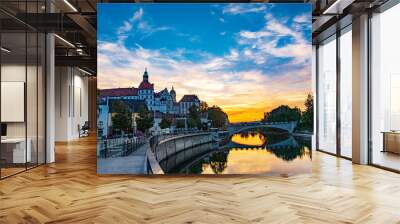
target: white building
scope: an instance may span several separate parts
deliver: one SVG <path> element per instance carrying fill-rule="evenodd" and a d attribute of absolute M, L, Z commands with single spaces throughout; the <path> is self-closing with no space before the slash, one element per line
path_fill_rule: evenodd
<path fill-rule="evenodd" d="M 101 102 L 98 107 L 99 112 L 98 125 L 99 129 L 103 130 L 102 135 L 107 135 L 107 128 L 110 122 L 109 117 L 110 110 L 109 105 L 110 100 L 115 100 L 120 99 L 129 104 L 133 104 L 135 102 L 144 102 L 146 105 L 148 110 L 155 113 L 168 114 L 183 117 L 189 113 L 189 107 L 193 106 L 200 107 L 200 99 L 195 95 L 184 95 L 178 103 L 176 100 L 176 93 L 173 87 L 170 91 L 166 88 L 158 92 L 154 92 L 154 84 L 149 82 L 149 76 L 146 68 L 144 72 L 142 81 L 137 88 L 133 87 L 106 89 L 100 90 L 100 100 Z"/>
<path fill-rule="evenodd" d="M 170 91 L 166 88 L 158 92 L 154 92 L 154 84 L 149 82 L 149 77 L 148 73 L 146 69 L 143 75 L 143 79 L 138 88 L 133 87 L 123 88 L 105 89 L 101 90 L 100 95 L 102 100 L 115 99 L 123 99 L 140 100 L 144 100 L 147 106 L 150 111 L 159 112 L 167 114 L 184 115 L 188 114 L 188 109 L 193 105 L 200 107 L 200 102 L 199 98 L 195 95 L 184 95 L 178 103 L 176 100 L 176 93 L 173 87 Z"/>

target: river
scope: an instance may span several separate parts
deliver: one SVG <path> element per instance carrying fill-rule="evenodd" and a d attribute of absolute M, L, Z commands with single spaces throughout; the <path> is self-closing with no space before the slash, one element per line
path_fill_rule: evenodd
<path fill-rule="evenodd" d="M 260 174 L 283 175 L 291 175 L 301 173 L 310 173 L 312 168 L 311 163 L 310 141 L 298 140 L 291 135 L 280 133 L 268 133 L 257 131 L 250 131 L 233 135 L 230 140 L 226 145 L 219 147 L 214 144 L 208 144 L 180 153 L 165 160 L 160 163 L 161 166 L 166 173 L 199 174 Z"/>

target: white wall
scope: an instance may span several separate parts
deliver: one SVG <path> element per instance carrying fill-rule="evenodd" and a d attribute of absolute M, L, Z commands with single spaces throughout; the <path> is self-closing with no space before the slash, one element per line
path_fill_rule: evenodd
<path fill-rule="evenodd" d="M 29 147 L 31 150 L 32 162 L 36 162 L 37 158 L 39 163 L 44 163 L 44 149 L 45 145 L 44 138 L 45 133 L 44 128 L 45 123 L 44 116 L 44 92 L 43 88 L 44 84 L 43 79 L 44 75 L 41 71 L 41 67 L 15 63 L 11 64 L 5 64 L 7 63 L 1 65 L 1 82 L 23 82 L 26 86 L 26 101 L 22 102 L 23 106 L 17 109 L 3 106 L 1 109 L 3 113 L 18 113 L 12 110 L 21 110 L 17 112 L 22 114 L 23 117 L 26 111 L 26 118 L 19 122 L 5 122 L 7 125 L 7 138 L 25 138 L 27 135 Z M 20 94 L 24 94 L 25 89 L 22 89 L 20 93 Z M 2 98 L 7 98 L 7 95 L 2 95 Z"/>
<path fill-rule="evenodd" d="M 69 67 L 56 67 L 56 80 L 55 87 L 56 85 L 55 98 L 55 127 L 56 131 L 55 136 L 55 141 L 68 141 L 79 138 L 78 125 L 82 126 L 88 119 L 88 78 L 81 72 L 75 68 Z"/>
<path fill-rule="evenodd" d="M 36 67 L 31 66 L 25 67 L 25 65 L 11 64 L 6 64 L 1 66 L 1 81 L 8 82 L 26 82 L 25 78 L 27 70 L 28 74 L 29 74 L 28 79 L 29 79 L 31 74 L 34 73 L 36 74 Z M 7 131 L 9 137 L 25 137 L 25 122 L 7 122 L 8 126 Z M 32 107 L 36 108 L 37 99 L 36 98 L 36 88 L 27 88 L 27 106 L 32 108 Z M 27 108 L 28 112 L 27 117 L 29 122 L 35 121 L 35 128 L 32 124 L 28 125 L 28 132 L 30 127 L 33 127 L 36 131 L 36 123 L 37 115 L 31 111 Z M 29 86 L 36 86 L 36 80 L 28 80 L 29 82 Z M 1 110 L 6 110 L 9 108 L 1 108 Z M 28 135 L 29 138 L 29 132 Z"/>

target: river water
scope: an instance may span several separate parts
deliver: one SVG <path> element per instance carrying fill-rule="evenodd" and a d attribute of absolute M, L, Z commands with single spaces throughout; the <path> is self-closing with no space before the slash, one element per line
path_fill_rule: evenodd
<path fill-rule="evenodd" d="M 302 173 L 310 173 L 312 168 L 310 147 L 311 143 L 309 140 L 299 140 L 288 134 L 266 133 L 255 131 L 251 131 L 233 135 L 228 143 L 221 147 L 211 144 L 204 145 L 181 153 L 159 163 L 166 173 L 197 174 L 260 174 L 283 175 L 290 175 Z"/>

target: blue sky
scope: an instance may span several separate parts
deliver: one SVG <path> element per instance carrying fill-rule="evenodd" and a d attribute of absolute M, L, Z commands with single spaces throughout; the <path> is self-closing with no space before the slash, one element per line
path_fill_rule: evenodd
<path fill-rule="evenodd" d="M 156 89 L 170 88 L 173 84 L 179 96 L 191 93 L 212 104 L 217 104 L 233 114 L 256 108 L 259 114 L 275 106 L 276 100 L 280 99 L 293 106 L 302 106 L 304 95 L 311 91 L 311 4 L 268 4 L 260 3 L 209 4 L 98 4 L 98 26 L 99 88 L 138 86 L 144 67 L 148 68 L 151 81 L 155 83 Z M 239 89 L 237 84 L 248 90 Z"/>

